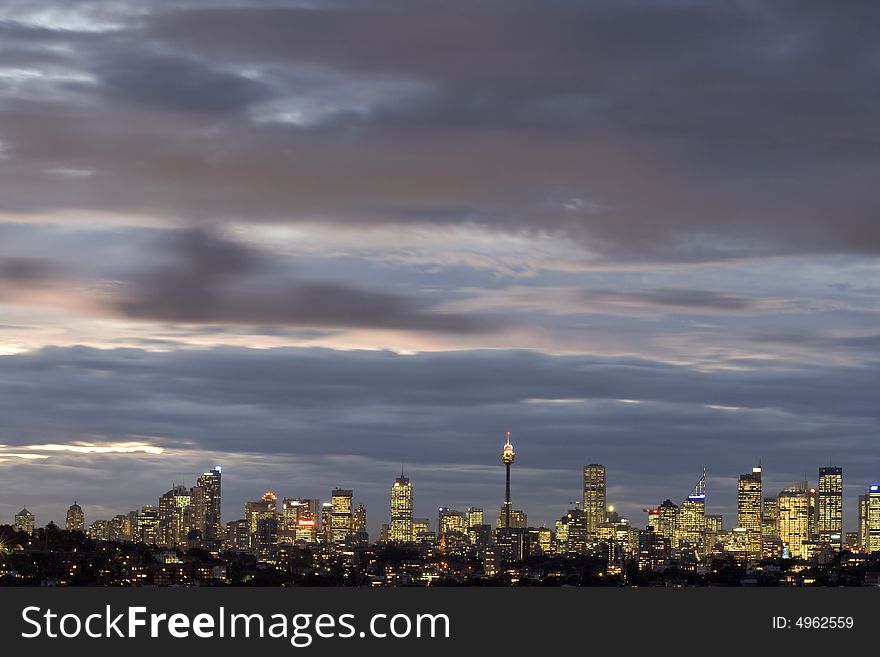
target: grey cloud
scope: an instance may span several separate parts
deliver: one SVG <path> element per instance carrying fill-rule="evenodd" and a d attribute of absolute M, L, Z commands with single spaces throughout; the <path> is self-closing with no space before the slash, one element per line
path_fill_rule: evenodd
<path fill-rule="evenodd" d="M 296 279 L 282 272 L 273 272 L 269 259 L 240 244 L 216 237 L 203 230 L 175 231 L 155 244 L 158 259 L 168 259 L 135 276 L 125 289 L 124 296 L 114 302 L 114 309 L 132 318 L 185 323 L 273 324 L 306 327 L 359 327 L 466 333 L 484 332 L 494 328 L 494 323 L 487 318 L 435 311 L 417 297 L 372 291 L 337 282 Z"/>
<path fill-rule="evenodd" d="M 540 2 L 429 3 L 346 3 L 305 10 L 272 6 L 173 9 L 167 4 L 90 46 L 81 63 L 100 83 L 63 102 L 8 101 L 2 109 L 3 139 L 14 157 L 4 162 L 3 207 L 22 210 L 82 207 L 177 217 L 290 221 L 315 218 L 350 225 L 411 222 L 479 223 L 499 230 L 567 235 L 607 258 L 697 261 L 753 255 L 829 252 L 875 253 L 880 250 L 873 168 L 879 142 L 875 115 L 880 102 L 873 74 L 878 46 L 869 29 L 878 8 L 865 4 L 843 13 L 820 3 L 746 3 Z M 388 79 L 425 84 L 430 94 L 356 113 L 327 107 L 327 121 L 309 125 L 254 124 L 241 113 L 252 102 L 293 98 L 310 90 L 259 83 L 230 70 L 294 68 L 305 65 L 370 80 Z M 93 177 L 47 188 L 37 171 L 70 165 L 97 171 Z M 178 71 L 168 58 L 141 55 L 145 43 L 181 59 Z M 107 93 L 127 104 L 105 102 Z"/>
<path fill-rule="evenodd" d="M 762 300 L 725 292 L 694 289 L 659 288 L 640 291 L 584 290 L 581 294 L 585 301 L 597 300 L 629 302 L 640 304 L 713 312 L 746 311 L 762 308 Z"/>
<path fill-rule="evenodd" d="M 57 278 L 60 274 L 60 268 L 48 260 L 32 258 L 16 257 L 0 257 L 0 283 L 4 282 L 16 285 L 31 285 L 49 282 Z"/>

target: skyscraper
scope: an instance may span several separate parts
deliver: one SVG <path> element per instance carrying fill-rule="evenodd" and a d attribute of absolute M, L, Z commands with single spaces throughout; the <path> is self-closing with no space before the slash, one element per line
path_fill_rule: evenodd
<path fill-rule="evenodd" d="M 843 529 L 843 490 L 842 467 L 820 467 L 819 472 L 819 481 L 817 497 L 817 532 L 819 540 L 825 542 L 832 542 L 838 547 L 842 545 Z"/>
<path fill-rule="evenodd" d="M 586 530 L 589 537 L 594 537 L 597 529 L 605 520 L 607 506 L 606 483 L 606 469 L 604 465 L 598 464 L 587 464 L 583 470 L 583 509 L 585 516 Z"/>
<path fill-rule="evenodd" d="M 207 472 L 198 478 L 196 486 L 192 489 L 191 493 L 193 508 L 193 528 L 199 530 L 204 548 L 213 551 L 219 551 L 222 542 L 223 532 L 221 521 L 221 469 L 219 465 L 212 470 Z"/>
<path fill-rule="evenodd" d="M 778 538 L 779 534 L 778 522 L 779 518 L 778 507 L 778 499 L 775 497 L 765 496 L 763 500 L 762 525 L 762 534 L 764 538 Z"/>
<path fill-rule="evenodd" d="M 700 558 L 704 553 L 706 522 L 705 508 L 706 486 L 706 472 L 704 468 L 702 476 L 679 508 L 675 531 L 674 546 L 680 549 L 693 552 Z"/>
<path fill-rule="evenodd" d="M 245 503 L 245 518 L 248 524 L 249 540 L 249 548 L 255 555 L 258 550 L 258 538 L 259 536 L 258 527 L 260 520 L 275 518 L 277 507 L 277 497 L 272 491 L 268 491 L 257 501 L 253 501 Z"/>
<path fill-rule="evenodd" d="M 80 504 L 79 506 L 76 501 L 68 509 L 66 517 L 66 529 L 69 531 L 84 531 L 85 526 L 84 519 L 84 514 Z"/>
<path fill-rule="evenodd" d="M 467 515 L 461 511 L 449 509 L 448 507 L 440 507 L 438 514 L 438 534 L 446 534 L 452 532 L 456 532 L 467 535 Z"/>
<path fill-rule="evenodd" d="M 504 445 L 502 453 L 502 462 L 505 466 L 506 473 L 505 500 L 502 506 L 501 519 L 501 528 L 506 530 L 511 527 L 511 503 L 510 482 L 511 466 L 514 462 L 516 454 L 510 441 L 510 433 L 508 430 L 506 444 Z"/>
<path fill-rule="evenodd" d="M 367 532 L 367 511 L 363 504 L 359 504 L 356 508 L 353 515 L 353 524 L 352 528 L 355 533 L 363 532 Z"/>
<path fill-rule="evenodd" d="M 779 537 L 787 550 L 789 558 L 806 558 L 810 556 L 805 545 L 811 538 L 810 533 L 810 493 L 807 482 L 798 482 L 785 488 L 778 496 L 779 530 Z"/>
<path fill-rule="evenodd" d="M 29 535 L 33 535 L 35 524 L 35 516 L 24 507 L 21 511 L 14 516 L 14 530 L 24 532 Z"/>
<path fill-rule="evenodd" d="M 391 523 L 389 537 L 390 542 L 405 543 L 413 541 L 413 487 L 409 479 L 402 474 L 394 482 L 391 489 Z"/>
<path fill-rule="evenodd" d="M 157 544 L 158 540 L 159 512 L 158 508 L 153 505 L 145 505 L 137 515 L 137 532 L 136 541 L 149 545 Z"/>
<path fill-rule="evenodd" d="M 760 466 L 755 466 L 750 473 L 739 476 L 738 486 L 737 525 L 745 531 L 749 549 L 749 559 L 760 559 L 762 543 L 762 470 Z"/>
<path fill-rule="evenodd" d="M 332 490 L 331 497 L 331 524 L 330 537 L 331 543 L 335 546 L 340 546 L 346 543 L 352 533 L 353 517 L 353 504 L 352 500 L 353 494 L 352 490 L 348 489 L 337 489 Z"/>
<path fill-rule="evenodd" d="M 186 543 L 189 532 L 192 528 L 192 503 L 191 491 L 180 485 L 175 485 L 159 498 L 159 524 L 157 540 L 159 545 L 174 548 Z"/>
<path fill-rule="evenodd" d="M 865 546 L 863 550 L 868 553 L 880 552 L 880 485 L 876 484 L 871 484 L 868 488 L 865 503 L 864 519 L 865 527 L 864 531 L 865 537 Z"/>

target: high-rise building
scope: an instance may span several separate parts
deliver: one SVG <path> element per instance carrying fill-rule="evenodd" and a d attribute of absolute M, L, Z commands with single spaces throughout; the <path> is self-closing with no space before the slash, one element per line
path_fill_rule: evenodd
<path fill-rule="evenodd" d="M 590 538 L 588 534 L 586 515 L 583 510 L 576 507 L 570 510 L 555 523 L 556 532 L 557 552 L 564 554 L 585 554 L 589 551 L 590 543 Z"/>
<path fill-rule="evenodd" d="M 706 522 L 705 506 L 706 490 L 706 470 L 704 469 L 701 477 L 690 493 L 678 509 L 678 514 L 675 526 L 675 538 L 673 542 L 674 546 L 683 551 L 695 554 L 699 559 L 704 553 Z"/>
<path fill-rule="evenodd" d="M 241 519 L 234 521 L 226 522 L 226 549 L 237 552 L 247 552 L 250 548 L 250 534 L 247 519 Z"/>
<path fill-rule="evenodd" d="M 776 497 L 763 497 L 762 525 L 762 534 L 764 538 L 778 538 L 779 534 L 778 519 L 779 519 L 778 508 L 778 501 Z"/>
<path fill-rule="evenodd" d="M 483 509 L 478 507 L 470 507 L 467 512 L 467 528 L 482 525 L 484 521 L 484 516 Z"/>
<path fill-rule="evenodd" d="M 863 551 L 867 553 L 880 552 L 880 484 L 871 484 L 865 496 L 864 509 L 864 546 Z"/>
<path fill-rule="evenodd" d="M 254 542 L 255 547 L 255 551 L 258 561 L 271 564 L 277 562 L 278 546 L 278 523 L 277 516 L 273 513 L 271 516 L 265 515 L 258 518 L 256 524 L 256 530 Z"/>
<path fill-rule="evenodd" d="M 456 532 L 467 536 L 467 517 L 465 513 L 445 507 L 440 507 L 438 514 L 438 533 L 441 535 L 452 532 Z"/>
<path fill-rule="evenodd" d="M 760 466 L 755 466 L 751 472 L 740 476 L 738 482 L 738 494 L 737 521 L 738 527 L 745 530 L 745 537 L 748 544 L 749 559 L 760 559 L 762 544 L 762 470 Z"/>
<path fill-rule="evenodd" d="M 331 529 L 332 519 L 332 502 L 324 502 L 321 506 L 321 523 L 320 542 L 326 545 L 331 544 L 332 533 Z"/>
<path fill-rule="evenodd" d="M 363 504 L 359 504 L 354 511 L 353 520 L 353 531 L 356 533 L 367 531 L 367 512 L 365 507 Z"/>
<path fill-rule="evenodd" d="M 673 546 L 676 533 L 679 509 L 671 500 L 667 499 L 656 508 L 656 513 L 652 519 L 655 524 L 654 531 L 663 536 L 666 540 L 668 545 Z"/>
<path fill-rule="evenodd" d="M 434 533 L 430 531 L 430 524 L 428 518 L 413 518 L 412 524 L 413 540 L 419 543 L 433 542 L 435 537 Z"/>
<path fill-rule="evenodd" d="M 109 540 L 120 541 L 130 541 L 132 537 L 132 529 L 129 514 L 117 514 L 110 520 Z"/>
<path fill-rule="evenodd" d="M 341 489 L 337 488 L 332 491 L 331 496 L 331 534 L 330 538 L 331 542 L 334 546 L 340 546 L 346 543 L 353 532 L 353 492 L 349 489 Z"/>
<path fill-rule="evenodd" d="M 705 544 L 707 553 L 714 553 L 719 540 L 723 533 L 723 516 L 716 514 L 708 514 L 706 517 L 706 525 Z"/>
<path fill-rule="evenodd" d="M 33 535 L 35 526 L 35 516 L 24 507 L 21 511 L 14 516 L 14 527 L 15 531 L 25 532 L 29 535 Z"/>
<path fill-rule="evenodd" d="M 245 519 L 247 520 L 250 539 L 249 540 L 249 548 L 255 554 L 257 553 L 258 527 L 259 520 L 274 518 L 277 510 L 277 497 L 271 490 L 263 494 L 260 500 L 247 502 L 245 505 Z"/>
<path fill-rule="evenodd" d="M 66 529 L 69 531 L 84 531 L 85 525 L 84 513 L 81 506 L 75 501 L 68 509 L 66 517 Z"/>
<path fill-rule="evenodd" d="M 174 485 L 170 490 L 160 497 L 158 510 L 159 516 L 159 523 L 157 540 L 159 545 L 172 548 L 176 548 L 186 543 L 189 532 L 192 528 L 192 522 L 191 491 L 182 485 Z"/>
<path fill-rule="evenodd" d="M 605 517 L 607 505 L 606 482 L 606 469 L 604 465 L 594 463 L 584 466 L 583 473 L 583 511 L 585 515 L 587 533 L 590 538 L 594 537 L 599 525 L 605 522 Z"/>
<path fill-rule="evenodd" d="M 391 490 L 391 520 L 389 538 L 390 542 L 403 543 L 412 542 L 414 538 L 413 533 L 413 487 L 409 478 L 402 474 L 394 480 Z"/>
<path fill-rule="evenodd" d="M 149 545 L 158 544 L 159 511 L 155 505 L 145 505 L 137 515 L 137 536 L 136 541 Z"/>
<path fill-rule="evenodd" d="M 500 525 L 502 529 L 511 529 L 511 513 L 512 507 L 510 487 L 510 483 L 511 467 L 515 460 L 516 454 L 510 441 L 510 433 L 508 430 L 506 443 L 503 448 L 502 455 L 502 462 L 505 466 L 506 475 L 505 494 L 505 500 L 502 506 L 500 517 Z"/>
<path fill-rule="evenodd" d="M 810 491 L 806 482 L 798 482 L 785 488 L 778 496 L 779 522 L 779 537 L 790 558 L 808 558 L 810 555 L 806 544 L 811 540 L 810 529 Z"/>
<path fill-rule="evenodd" d="M 223 530 L 221 518 L 221 478 L 222 472 L 219 465 L 199 477 L 195 486 L 191 492 L 191 502 L 193 506 L 193 528 L 200 532 L 202 546 L 211 551 L 219 551 L 222 542 Z"/>
<path fill-rule="evenodd" d="M 818 539 L 822 542 L 829 542 L 841 548 L 843 537 L 843 488 L 842 467 L 820 467 L 817 500 L 817 511 L 816 524 Z"/>

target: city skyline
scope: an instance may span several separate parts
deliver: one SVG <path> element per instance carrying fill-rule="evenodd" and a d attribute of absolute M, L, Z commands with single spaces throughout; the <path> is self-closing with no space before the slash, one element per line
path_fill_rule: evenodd
<path fill-rule="evenodd" d="M 859 532 L 859 497 L 878 486 L 874 480 L 861 484 L 849 482 L 844 468 L 837 466 L 818 466 L 816 477 L 789 482 L 775 490 L 767 486 L 763 466 L 756 466 L 738 477 L 732 514 L 718 513 L 725 505 L 719 505 L 714 496 L 706 493 L 711 489 L 708 468 L 704 467 L 699 482 L 689 494 L 671 494 L 660 500 L 645 503 L 638 513 L 632 514 L 607 494 L 605 465 L 590 463 L 583 467 L 583 486 L 579 492 L 583 497 L 560 505 L 556 511 L 544 509 L 530 509 L 516 502 L 516 495 L 511 495 L 511 508 L 521 510 L 529 515 L 530 527 L 552 527 L 555 521 L 573 508 L 584 509 L 587 531 L 592 533 L 604 521 L 609 508 L 626 517 L 632 527 L 643 528 L 650 523 L 649 508 L 661 506 L 663 499 L 686 509 L 687 501 L 699 498 L 702 515 L 713 515 L 724 519 L 723 527 L 727 532 L 737 526 L 757 533 L 759 543 L 766 510 L 762 507 L 768 498 L 775 498 L 801 483 L 819 494 L 816 501 L 817 526 L 816 536 L 824 532 L 820 519 L 834 514 L 825 508 L 834 503 L 822 502 L 822 493 L 827 486 L 822 477 L 835 472 L 842 478 L 843 487 L 838 486 L 841 498 L 838 521 L 843 532 Z M 391 485 L 391 501 L 377 514 L 375 508 L 367 515 L 370 540 L 376 540 L 381 533 L 381 526 L 388 525 L 392 541 L 407 542 L 413 539 L 412 518 L 427 518 L 430 531 L 438 531 L 439 523 L 430 521 L 437 509 L 464 512 L 474 508 L 479 508 L 490 522 L 496 514 L 501 528 L 505 510 L 505 494 L 500 495 L 496 507 L 469 502 L 451 504 L 444 501 L 415 503 L 418 498 L 418 483 L 402 472 Z M 336 500 L 338 495 L 347 496 L 347 515 L 354 516 L 354 500 L 369 513 L 371 507 L 365 504 L 357 489 L 331 488 L 315 497 L 316 491 L 305 491 L 308 495 L 277 488 L 268 487 L 260 494 L 265 501 L 271 496 L 273 514 L 282 510 L 281 500 L 314 500 L 316 504 Z M 153 506 L 161 510 L 162 498 L 158 498 L 158 505 L 150 501 L 127 510 L 120 508 L 106 517 L 90 518 L 87 510 L 76 499 L 66 513 L 66 521 L 58 522 L 54 517 L 45 522 L 38 522 L 38 527 L 52 522 L 62 528 L 69 524 L 71 510 L 77 508 L 80 515 L 85 515 L 85 528 L 96 520 L 110 521 L 113 516 L 139 511 L 145 506 Z M 256 490 L 250 499 L 236 507 L 224 506 L 220 533 L 225 535 L 227 523 L 249 516 L 248 508 L 257 496 Z M 221 465 L 196 478 L 193 490 L 200 489 L 215 471 L 219 476 Z M 743 482 L 752 482 L 757 476 L 758 488 L 743 488 Z M 175 484 L 169 494 L 180 488 L 187 490 L 185 485 Z M 506 455 L 510 446 L 510 432 L 507 433 Z M 855 495 L 847 494 L 845 490 L 858 491 Z M 396 528 L 395 517 L 403 524 Z M 23 509 L 36 516 L 25 504 Z M 601 476 L 593 474 L 600 470 Z"/>
<path fill-rule="evenodd" d="M 538 524 L 551 522 L 582 494 L 584 464 L 607 467 L 607 499 L 630 518 L 668 498 L 681 503 L 707 465 L 710 513 L 734 517 L 740 475 L 763 463 L 763 495 L 815 476 L 819 465 L 845 468 L 845 523 L 852 527 L 859 487 L 880 477 L 880 284 L 880 223 L 877 219 L 876 161 L 880 161 L 878 3 L 860 3 L 844 11 L 825 2 L 550 0 L 199 0 L 0 0 L 0 517 L 10 518 L 23 507 L 63 525 L 65 507 L 76 498 L 91 518 L 139 506 L 219 462 L 230 475 L 223 508 L 241 508 L 265 492 L 326 497 L 334 487 L 351 491 L 370 509 L 386 509 L 389 472 L 412 477 L 416 517 L 435 517 L 434 506 L 496 508 L 503 485 L 497 436 L 510 429 L 516 446 L 512 504 Z"/>

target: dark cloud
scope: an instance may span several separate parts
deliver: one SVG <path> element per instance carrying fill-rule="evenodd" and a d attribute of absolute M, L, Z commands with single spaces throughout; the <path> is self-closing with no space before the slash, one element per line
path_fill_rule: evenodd
<path fill-rule="evenodd" d="M 272 272 L 270 259 L 240 244 L 216 237 L 201 229 L 174 232 L 158 242 L 157 258 L 168 260 L 136 276 L 126 289 L 125 297 L 114 302 L 114 309 L 133 318 L 185 323 L 273 324 L 290 326 L 391 328 L 418 331 L 476 333 L 494 329 L 494 323 L 486 318 L 431 310 L 430 304 L 416 298 L 368 290 L 336 282 L 294 279 L 281 272 Z"/>
<path fill-rule="evenodd" d="M 236 74 L 222 71 L 208 63 L 191 56 L 139 50 L 123 51 L 111 58 L 96 58 L 90 72 L 100 80 L 100 91 L 113 99 L 144 106 L 167 110 L 180 110 L 207 113 L 234 113 L 270 95 L 270 90 L 263 84 Z"/>
<path fill-rule="evenodd" d="M 244 7 L 165 4 L 112 32 L 92 37 L 42 29 L 41 38 L 75 46 L 71 63 L 96 79 L 89 83 L 57 82 L 54 96 L 28 96 L 20 89 L 2 107 L 3 140 L 13 156 L 3 163 L 3 208 L 22 210 L 81 207 L 195 219 L 314 220 L 351 224 L 401 223 L 481 224 L 497 230 L 569 236 L 605 257 L 689 261 L 772 254 L 880 251 L 874 173 L 880 139 L 875 118 L 880 102 L 874 73 L 880 52 L 871 29 L 879 8 L 863 2 L 844 13 L 823 3 L 563 2 L 345 3 L 304 9 L 273 3 Z M 46 188 L 42 170 L 75 165 L 95 171 L 95 175 Z M 414 92 L 364 100 L 360 90 L 388 83 L 413 86 Z M 336 81 L 329 97 L 323 87 L 301 83 L 301 70 Z M 250 112 L 268 103 L 284 121 L 262 123 Z M 297 119 L 306 107 L 313 116 L 306 123 Z"/>
<path fill-rule="evenodd" d="M 16 257 L 0 257 L 0 283 L 7 283 L 24 286 L 45 283 L 55 279 L 60 275 L 60 268 L 48 260 L 32 258 Z"/>

